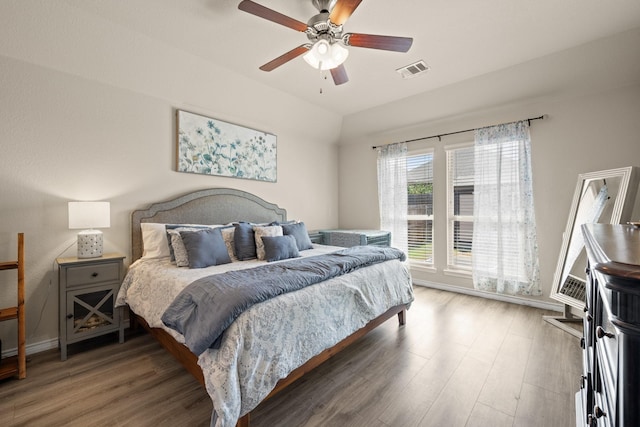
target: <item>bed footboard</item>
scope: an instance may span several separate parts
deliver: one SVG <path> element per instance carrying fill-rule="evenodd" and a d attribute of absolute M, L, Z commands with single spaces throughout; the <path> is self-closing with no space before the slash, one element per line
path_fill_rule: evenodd
<path fill-rule="evenodd" d="M 406 305 L 399 305 L 391 308 L 383 314 L 372 320 L 363 327 L 341 341 L 334 346 L 327 349 L 312 358 L 303 365 L 291 372 L 287 377 L 280 380 L 271 392 L 264 400 L 269 399 L 303 376 L 323 363 L 392 317 L 397 315 L 400 327 L 406 324 Z M 205 383 L 202 371 L 197 362 L 197 357 L 185 346 L 175 341 L 171 335 L 159 328 L 153 328 L 141 317 L 130 311 L 132 320 L 138 323 L 146 330 L 196 378 L 204 388 Z M 250 427 L 250 412 L 241 417 L 237 422 L 236 427 Z"/>
<path fill-rule="evenodd" d="M 406 305 L 400 305 L 391 308 L 386 312 L 371 321 L 366 325 L 341 341 L 334 346 L 325 350 L 312 358 L 303 365 L 293 371 L 285 378 L 279 381 L 269 395 L 263 401 L 272 397 L 300 378 L 355 342 L 369 332 L 396 314 L 398 317 L 399 325 L 402 326 L 406 323 Z M 250 423 L 250 412 L 238 420 L 236 427 L 249 427 Z"/>

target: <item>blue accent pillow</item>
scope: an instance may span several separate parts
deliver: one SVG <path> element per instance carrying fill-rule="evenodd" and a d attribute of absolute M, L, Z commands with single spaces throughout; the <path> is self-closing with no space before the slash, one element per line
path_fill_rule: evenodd
<path fill-rule="evenodd" d="M 298 222 L 300 223 L 288 224 L 282 224 L 283 234 L 294 236 L 298 250 L 302 251 L 303 250 L 312 249 L 313 247 L 304 222 Z"/>
<path fill-rule="evenodd" d="M 292 258 L 299 257 L 299 252 L 297 247 L 295 238 L 291 235 L 286 235 L 284 236 L 263 236 L 262 240 L 264 244 L 265 254 L 265 261 L 270 262 Z"/>
<path fill-rule="evenodd" d="M 181 231 L 180 234 L 186 250 L 189 262 L 189 268 L 202 268 L 215 265 L 225 264 L 231 262 L 226 246 L 219 228 L 213 229 L 206 229 L 195 231 Z"/>
<path fill-rule="evenodd" d="M 170 231 L 171 230 L 181 231 L 192 230 L 207 229 L 212 227 L 204 225 L 196 225 L 174 224 L 165 224 L 166 235 L 168 243 L 171 261 L 174 262 L 176 261 L 175 252 L 172 241 L 172 237 Z"/>
<path fill-rule="evenodd" d="M 233 225 L 235 226 L 234 235 L 234 244 L 236 257 L 241 261 L 258 258 L 257 256 L 253 226 L 251 223 L 241 222 Z"/>

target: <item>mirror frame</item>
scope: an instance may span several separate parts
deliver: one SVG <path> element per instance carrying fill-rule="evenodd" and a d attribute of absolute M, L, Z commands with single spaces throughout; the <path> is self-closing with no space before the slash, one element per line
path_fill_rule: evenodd
<path fill-rule="evenodd" d="M 571 238 L 575 226 L 580 228 L 581 224 L 575 224 L 578 211 L 585 184 L 593 180 L 621 178 L 620 187 L 615 197 L 614 205 L 609 223 L 616 224 L 629 221 L 633 211 L 638 184 L 639 175 L 637 166 L 621 168 L 580 174 L 578 180 L 571 207 L 566 228 L 564 233 L 556 270 L 554 275 L 550 297 L 565 304 L 565 315 L 568 315 L 567 305 L 583 311 L 585 302 L 560 293 L 561 280 L 566 261 Z"/>

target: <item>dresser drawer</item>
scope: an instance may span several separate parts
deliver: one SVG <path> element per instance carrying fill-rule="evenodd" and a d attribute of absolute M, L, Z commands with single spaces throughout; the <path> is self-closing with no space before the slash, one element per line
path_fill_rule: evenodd
<path fill-rule="evenodd" d="M 70 287 L 84 285 L 95 283 L 101 283 L 120 280 L 120 263 L 112 263 L 104 263 L 89 265 L 66 267 L 66 279 L 67 287 Z"/>
<path fill-rule="evenodd" d="M 595 375 L 597 376 L 595 387 L 595 405 L 599 407 L 607 416 L 610 422 L 615 419 L 615 411 L 617 407 L 617 362 L 612 365 L 604 353 L 597 345 L 597 371 Z"/>
<path fill-rule="evenodd" d="M 611 413 L 606 397 L 601 393 L 596 393 L 594 397 L 594 405 L 593 409 L 591 413 L 592 421 L 591 425 L 599 427 L 613 427 L 615 422 L 615 415 Z"/>

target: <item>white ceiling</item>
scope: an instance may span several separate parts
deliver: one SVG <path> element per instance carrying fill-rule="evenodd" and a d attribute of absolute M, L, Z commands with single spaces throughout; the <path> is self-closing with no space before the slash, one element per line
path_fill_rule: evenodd
<path fill-rule="evenodd" d="M 299 57 L 271 72 L 260 71 L 258 67 L 308 40 L 304 34 L 238 10 L 239 0 L 139 0 L 114 1 L 93 0 L 65 0 L 70 4 L 166 44 L 198 56 L 269 86 L 294 95 L 341 115 L 347 115 L 420 93 L 429 91 L 512 66 L 640 26 L 640 0 L 364 0 L 344 26 L 345 32 L 353 32 L 413 37 L 414 43 L 408 54 L 350 47 L 350 55 L 345 65 L 350 81 L 344 85 L 334 86 L 330 75 L 313 69 Z M 317 12 L 310 0 L 256 0 L 262 5 L 304 22 Z M 432 68 L 427 74 L 404 81 L 395 70 L 418 60 L 423 60 Z"/>

